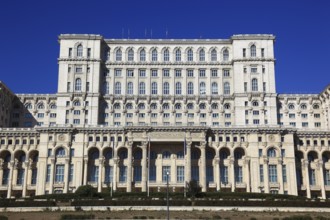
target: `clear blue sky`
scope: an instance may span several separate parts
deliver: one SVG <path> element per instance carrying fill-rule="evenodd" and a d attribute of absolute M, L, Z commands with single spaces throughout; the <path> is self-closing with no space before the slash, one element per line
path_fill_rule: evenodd
<path fill-rule="evenodd" d="M 252 34 L 257 33 L 274 34 L 276 38 L 275 48 L 276 66 L 276 85 L 278 93 L 320 93 L 330 82 L 330 0 L 231 0 L 117 0 L 91 1 L 79 0 L 37 0 L 24 1 L 14 0 L 2 0 L 0 4 L 0 40 L 1 44 L 0 53 L 0 81 L 4 81 L 11 90 L 16 93 L 56 93 L 57 88 L 58 72 L 57 59 L 59 51 L 57 36 L 62 33 L 81 33 L 100 34 L 107 38 L 121 38 L 123 29 L 125 39 L 129 28 L 131 38 L 145 38 L 145 30 L 147 30 L 149 39 L 152 28 L 153 38 L 165 38 L 165 32 L 167 27 L 169 38 L 228 38 L 234 34 Z"/>

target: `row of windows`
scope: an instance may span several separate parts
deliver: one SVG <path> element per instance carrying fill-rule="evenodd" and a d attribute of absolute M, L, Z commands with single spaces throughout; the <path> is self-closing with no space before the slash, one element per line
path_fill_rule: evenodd
<path fill-rule="evenodd" d="M 289 103 L 287 106 L 289 110 L 294 110 L 295 108 L 295 104 L 293 103 Z M 300 109 L 303 110 L 307 110 L 307 104 L 304 103 L 300 105 Z M 314 110 L 316 110 L 320 109 L 320 108 L 319 104 L 315 104 L 312 106 Z M 283 108 L 283 104 L 281 103 L 278 104 L 278 105 L 281 110 Z"/>
<path fill-rule="evenodd" d="M 321 118 L 321 114 L 317 113 L 315 114 L 313 114 L 313 115 L 315 119 L 319 119 Z M 306 119 L 308 118 L 308 114 L 307 113 L 303 113 L 299 116 L 302 116 L 300 117 Z M 296 114 L 292 113 L 290 113 L 289 116 L 290 119 L 294 119 L 296 118 Z M 281 113 L 277 115 L 279 116 L 278 117 L 281 119 L 283 118 L 283 114 Z"/>
<path fill-rule="evenodd" d="M 173 52 L 173 61 L 179 62 L 186 61 L 191 62 L 195 60 L 203 62 L 206 61 L 206 55 L 205 49 L 199 49 L 197 53 L 197 57 L 195 57 L 194 52 L 191 48 L 186 51 L 185 56 L 186 56 L 184 60 L 183 56 L 183 53 L 181 49 L 175 49 Z M 157 49 L 152 49 L 150 58 L 149 60 L 153 62 L 162 61 L 167 62 L 171 60 L 171 56 L 170 51 L 167 47 L 162 51 L 161 55 L 161 59 Z M 135 59 L 135 53 L 133 49 L 129 48 L 126 53 L 127 54 L 126 59 L 128 61 L 133 61 L 137 60 L 142 62 L 147 60 L 146 56 L 147 54 L 145 49 L 140 49 L 138 53 L 138 59 Z M 210 61 L 214 62 L 219 60 L 218 53 L 217 49 L 212 49 L 210 52 Z M 121 48 L 117 48 L 119 49 L 115 49 L 115 61 L 123 61 L 123 53 Z M 225 61 L 229 61 L 229 51 L 226 47 L 221 53 L 221 60 L 227 62 Z M 108 60 L 110 59 L 110 55 L 109 51 L 106 51 L 106 59 Z"/>
<path fill-rule="evenodd" d="M 151 84 L 151 88 L 150 93 L 153 95 L 161 94 L 165 95 L 169 95 L 170 93 L 170 83 L 168 82 L 163 83 L 163 87 L 162 91 L 159 91 L 157 82 L 152 82 Z M 182 95 L 183 93 L 182 83 L 180 82 L 176 82 L 175 85 L 175 89 L 174 94 L 177 95 Z M 122 83 L 120 82 L 116 82 L 115 85 L 114 90 L 114 94 L 117 95 L 122 95 Z M 146 84 L 143 82 L 139 82 L 138 94 L 143 95 L 147 94 L 146 93 Z M 127 85 L 126 90 L 126 94 L 131 95 L 135 94 L 134 93 L 134 89 L 133 82 L 128 82 Z M 206 83 L 202 81 L 199 85 L 199 94 L 204 95 L 206 94 Z M 226 81 L 223 85 L 223 94 L 227 95 L 230 94 L 230 83 Z M 219 94 L 218 87 L 218 83 L 214 82 L 211 85 L 211 93 L 215 95 Z M 193 95 L 194 93 L 194 86 L 193 82 L 189 82 L 187 85 L 187 94 Z M 109 94 L 110 92 L 110 87 L 108 82 L 104 82 L 103 87 L 103 93 L 105 94 Z M 80 90 L 75 90 L 80 92 L 81 88 L 81 86 L 75 87 Z"/>
<path fill-rule="evenodd" d="M 150 72 L 150 76 L 152 77 L 156 77 L 160 76 L 159 73 L 158 69 L 151 69 Z M 147 77 L 147 73 L 146 69 L 139 69 L 138 72 L 138 76 L 141 77 Z M 207 77 L 207 73 L 206 69 L 199 69 L 198 72 L 198 76 L 201 77 Z M 196 76 L 193 69 L 187 69 L 186 72 L 187 77 L 196 77 Z M 175 69 L 174 72 L 174 76 L 177 77 L 182 77 L 183 73 L 182 69 Z M 114 69 L 114 76 L 117 77 L 122 77 L 122 69 Z M 162 69 L 162 76 L 165 77 L 170 77 L 170 69 Z M 217 77 L 219 76 L 218 71 L 218 69 L 211 69 L 210 72 L 211 77 Z M 223 77 L 230 77 L 230 69 L 223 69 L 222 72 Z M 129 77 L 134 77 L 134 69 L 128 69 L 126 72 L 126 76 Z M 104 72 L 104 76 L 110 76 L 110 72 L 111 71 L 107 70 Z"/>
<path fill-rule="evenodd" d="M 36 104 L 36 109 L 45 109 L 45 104 L 42 102 Z M 25 104 L 25 108 L 28 109 L 33 109 L 33 107 L 32 103 L 29 103 L 29 102 Z M 57 107 L 55 103 L 51 103 L 50 105 L 49 103 L 49 109 L 57 109 Z M 17 104 L 16 106 L 18 106 Z M 15 109 L 15 106 L 14 107 Z"/>

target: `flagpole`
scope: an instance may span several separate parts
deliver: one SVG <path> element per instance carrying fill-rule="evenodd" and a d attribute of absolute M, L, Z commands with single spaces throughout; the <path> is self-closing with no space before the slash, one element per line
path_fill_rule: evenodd
<path fill-rule="evenodd" d="M 149 198 L 150 192 L 149 187 L 149 183 L 150 167 L 150 136 L 148 136 L 148 143 L 149 141 L 148 146 L 148 163 L 147 176 L 148 174 L 147 179 L 147 195 Z"/>

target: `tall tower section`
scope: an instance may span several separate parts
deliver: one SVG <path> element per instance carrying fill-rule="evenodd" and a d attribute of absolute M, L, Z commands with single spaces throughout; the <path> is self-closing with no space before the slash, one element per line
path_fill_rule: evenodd
<path fill-rule="evenodd" d="M 275 81 L 275 69 L 274 46 L 275 37 L 272 35 L 235 35 L 231 37 L 233 52 L 233 61 L 235 104 L 236 125 L 255 126 L 262 125 L 260 126 L 268 125 L 272 126 L 277 125 L 276 94 Z"/>
<path fill-rule="evenodd" d="M 59 36 L 60 52 L 58 60 L 59 68 L 57 109 L 57 124 L 60 125 L 67 124 L 82 125 L 87 124 L 94 125 L 98 125 L 98 105 L 100 93 L 100 74 L 102 66 L 102 51 L 103 37 L 99 35 L 87 35 L 65 34 Z"/>

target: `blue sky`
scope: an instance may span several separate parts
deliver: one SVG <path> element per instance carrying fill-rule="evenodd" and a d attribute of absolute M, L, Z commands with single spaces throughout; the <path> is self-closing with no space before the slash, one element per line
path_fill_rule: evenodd
<path fill-rule="evenodd" d="M 29 1 L 9 0 L 2 0 L 0 6 L 0 40 L 1 44 L 0 53 L 0 81 L 4 81 L 11 90 L 16 93 L 56 93 L 57 88 L 58 72 L 57 59 L 59 51 L 57 36 L 63 33 L 89 33 L 100 34 L 107 38 L 127 38 L 129 28 L 130 38 L 145 38 L 145 29 L 149 38 L 152 29 L 152 38 L 165 38 L 166 28 L 168 31 L 168 38 L 228 38 L 234 34 L 252 34 L 257 33 L 274 34 L 276 38 L 275 48 L 276 66 L 276 85 L 278 93 L 320 93 L 330 82 L 329 62 L 330 58 L 330 0 L 279 0 L 275 1 L 261 0 L 144 0 L 97 0 L 89 1 L 81 0 L 77 1 L 69 0 L 33 0 Z"/>

